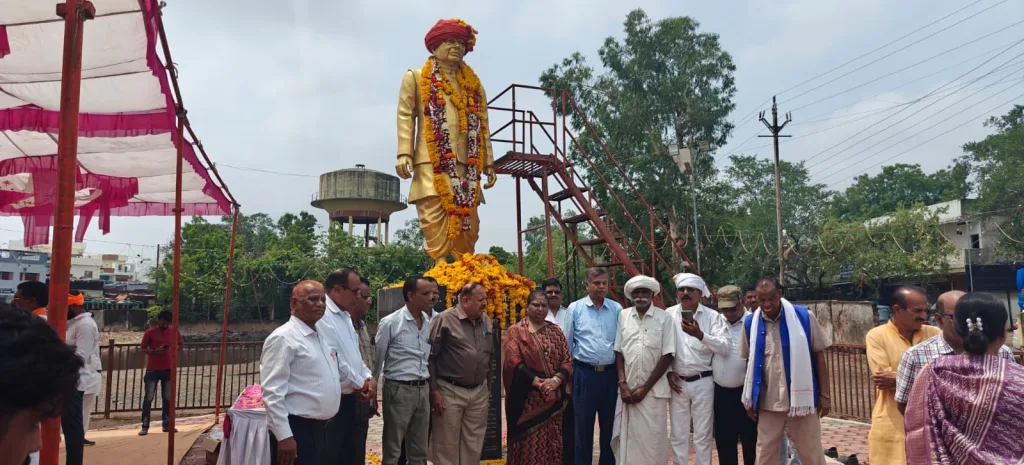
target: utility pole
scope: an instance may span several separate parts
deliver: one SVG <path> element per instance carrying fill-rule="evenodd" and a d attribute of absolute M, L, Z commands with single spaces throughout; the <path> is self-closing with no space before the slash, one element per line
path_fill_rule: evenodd
<path fill-rule="evenodd" d="M 775 184 L 777 231 L 777 256 L 779 264 L 779 283 L 785 284 L 783 249 L 783 228 L 782 223 L 781 200 L 780 160 L 779 149 L 779 137 L 791 137 L 788 135 L 779 135 L 783 129 L 791 120 L 791 114 L 787 112 L 785 121 L 780 125 L 778 123 L 778 110 L 775 96 L 772 97 L 772 121 L 770 124 L 765 118 L 765 111 L 760 112 L 759 119 L 767 128 L 771 133 L 771 135 L 762 135 L 758 137 L 772 137 L 774 148 L 774 168 Z"/>

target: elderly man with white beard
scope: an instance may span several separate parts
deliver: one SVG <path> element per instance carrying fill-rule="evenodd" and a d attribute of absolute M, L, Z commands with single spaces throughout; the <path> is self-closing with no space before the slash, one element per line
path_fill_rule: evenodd
<path fill-rule="evenodd" d="M 720 313 L 700 304 L 700 299 L 711 295 L 703 279 L 692 273 L 681 273 L 673 276 L 678 304 L 666 310 L 672 318 L 676 337 L 676 352 L 674 364 L 668 375 L 668 380 L 673 391 L 670 403 L 671 432 L 670 437 L 674 465 L 688 465 L 691 418 L 693 423 L 693 440 L 695 451 L 695 465 L 711 465 L 714 406 L 714 390 L 712 360 L 713 355 L 728 356 L 730 351 L 730 335 L 728 323 Z"/>
<path fill-rule="evenodd" d="M 624 294 L 634 302 L 634 307 L 623 309 L 618 316 L 618 324 L 614 345 L 620 397 L 617 403 L 611 444 L 618 465 L 661 465 L 666 463 L 668 447 L 666 407 L 671 394 L 665 374 L 672 362 L 675 351 L 675 333 L 672 319 L 665 311 L 652 305 L 653 296 L 660 292 L 660 284 L 649 276 L 638 275 L 630 279 L 624 286 Z"/>

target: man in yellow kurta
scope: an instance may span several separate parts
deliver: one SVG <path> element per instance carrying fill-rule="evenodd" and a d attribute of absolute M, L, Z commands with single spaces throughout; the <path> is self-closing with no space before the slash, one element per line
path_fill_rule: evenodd
<path fill-rule="evenodd" d="M 865 339 L 868 362 L 876 389 L 876 396 L 872 417 L 872 425 L 869 434 L 869 462 L 873 464 L 898 465 L 906 464 L 904 445 L 904 422 L 895 400 L 896 370 L 903 355 L 910 347 L 942 332 L 939 328 L 924 324 L 928 318 L 928 303 L 925 291 L 915 286 L 905 286 L 897 289 L 893 295 L 892 316 L 888 323 L 874 328 L 868 332 Z"/>
<path fill-rule="evenodd" d="M 398 143 L 396 172 L 403 179 L 412 179 L 408 202 L 415 204 L 427 252 L 439 264 L 449 255 L 457 256 L 474 252 L 479 233 L 478 205 L 483 202 L 480 186 L 481 174 L 487 178 L 484 188 L 491 188 L 496 180 L 487 116 L 487 102 L 483 87 L 472 69 L 462 61 L 465 54 L 474 49 L 476 31 L 462 20 L 439 20 L 425 37 L 425 45 L 431 55 L 423 67 L 408 70 L 402 80 L 397 113 Z"/>

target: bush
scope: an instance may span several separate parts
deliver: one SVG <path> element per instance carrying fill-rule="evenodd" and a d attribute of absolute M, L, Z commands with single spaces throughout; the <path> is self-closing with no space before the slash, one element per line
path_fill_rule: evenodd
<path fill-rule="evenodd" d="M 159 305 L 154 305 L 147 308 L 147 316 L 151 322 L 157 320 L 159 313 L 163 311 L 163 307 Z"/>

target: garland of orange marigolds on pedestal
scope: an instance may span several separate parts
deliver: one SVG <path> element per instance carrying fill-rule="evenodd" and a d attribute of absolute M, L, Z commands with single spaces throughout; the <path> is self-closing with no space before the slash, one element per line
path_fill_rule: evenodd
<path fill-rule="evenodd" d="M 494 256 L 486 254 L 464 254 L 460 259 L 452 263 L 444 263 L 436 266 L 424 274 L 437 280 L 439 284 L 447 288 L 447 297 L 446 308 L 450 308 L 454 297 L 462 287 L 471 282 L 477 282 L 483 285 L 488 295 L 486 313 L 501 330 L 525 317 L 528 295 L 535 287 L 535 283 L 528 278 L 509 272 Z M 504 301 L 507 295 L 508 301 Z"/>
<path fill-rule="evenodd" d="M 484 135 L 488 129 L 484 123 L 486 109 L 481 90 L 482 84 L 472 68 L 463 63 L 456 73 L 456 87 L 441 70 L 435 57 L 429 57 L 421 71 L 420 82 L 420 95 L 427 124 L 425 135 L 429 157 L 432 165 L 434 186 L 441 203 L 449 217 L 448 238 L 455 238 L 463 231 L 469 229 L 469 217 L 480 202 L 480 176 L 483 170 Z M 459 118 L 456 134 L 465 135 L 467 142 L 467 163 L 465 175 L 461 178 L 458 173 L 458 165 L 451 141 L 452 128 L 449 124 L 446 111 L 448 103 L 454 105 Z"/>

